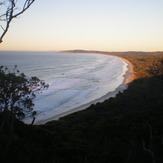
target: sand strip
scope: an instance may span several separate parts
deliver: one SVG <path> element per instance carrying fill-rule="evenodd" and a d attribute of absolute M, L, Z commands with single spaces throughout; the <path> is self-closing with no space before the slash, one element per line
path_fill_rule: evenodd
<path fill-rule="evenodd" d="M 116 97 L 116 96 L 119 92 L 123 92 L 126 88 L 127 90 L 128 85 L 127 84 L 134 80 L 133 67 L 133 65 L 127 60 L 123 58 L 119 57 L 121 59 L 127 63 L 127 67 L 128 69 L 125 74 L 124 77 L 123 83 L 112 92 L 110 92 L 107 94 L 98 99 L 95 100 L 81 106 L 77 107 L 65 112 L 61 113 L 58 114 L 53 116 L 53 117 L 45 119 L 46 120 L 39 120 L 37 121 L 36 119 L 35 125 L 45 124 L 46 123 L 50 121 L 57 120 L 59 120 L 59 118 L 63 117 L 72 113 L 83 110 L 89 107 L 93 104 L 96 104 L 100 102 L 101 103 L 105 101 L 106 100 L 107 100 L 112 97 Z M 116 57 L 118 56 L 113 56 Z M 37 120 L 37 117 L 36 118 Z"/>

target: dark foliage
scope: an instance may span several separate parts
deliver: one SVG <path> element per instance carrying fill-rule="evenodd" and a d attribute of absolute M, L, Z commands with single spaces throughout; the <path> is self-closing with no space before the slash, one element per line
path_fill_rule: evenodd
<path fill-rule="evenodd" d="M 163 163 L 163 85 L 163 76 L 159 75 L 157 78 L 153 76 L 149 77 L 141 78 L 140 77 L 131 83 L 129 85 L 128 89 L 123 92 L 118 94 L 116 98 L 112 98 L 104 102 L 93 105 L 87 109 L 79 112 L 77 112 L 62 118 L 58 121 L 53 121 L 44 125 L 36 126 L 32 126 L 26 125 L 16 120 L 16 140 L 12 145 L 5 162 L 22 162 L 27 163 L 31 162 L 50 163 L 68 163 L 66 162 L 75 163 L 151 163 L 154 161 L 157 163 Z M 3 146 L 7 140 L 8 135 L 5 133 L 1 133 L 0 142 L 0 153 L 4 150 Z M 146 62 L 141 60 L 137 60 L 137 62 Z"/>

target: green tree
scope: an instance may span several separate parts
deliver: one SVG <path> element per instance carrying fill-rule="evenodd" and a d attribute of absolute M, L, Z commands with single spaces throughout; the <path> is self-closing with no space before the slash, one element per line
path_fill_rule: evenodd
<path fill-rule="evenodd" d="M 1 21 L 0 28 L 1 28 L 0 33 L 0 43 L 2 42 L 3 38 L 7 32 L 9 28 L 10 24 L 14 18 L 16 18 L 22 14 L 33 4 L 35 0 L 0 0 L 0 23 Z"/>
<path fill-rule="evenodd" d="M 152 75 L 153 76 L 158 77 L 163 74 L 163 56 L 162 58 L 158 60 L 154 60 L 152 61 L 150 67 L 149 65 L 148 73 Z"/>
<path fill-rule="evenodd" d="M 33 106 L 34 108 L 33 99 L 35 98 L 36 94 L 37 91 L 33 92 L 37 87 L 40 81 L 37 77 L 35 77 L 27 78 L 23 73 L 19 73 L 19 72 L 16 65 L 14 68 L 11 73 L 7 67 L 1 66 L 0 69 L 0 111 L 2 115 L 1 123 L 0 126 L 0 130 L 6 129 L 12 134 L 14 134 L 14 123 L 15 119 L 21 119 L 25 117 L 27 115 L 34 115 L 33 112 Z"/>

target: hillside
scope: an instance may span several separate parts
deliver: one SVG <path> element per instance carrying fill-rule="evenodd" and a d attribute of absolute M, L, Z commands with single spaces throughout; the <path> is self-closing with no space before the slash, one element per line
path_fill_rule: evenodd
<path fill-rule="evenodd" d="M 46 124 L 45 125 L 35 126 L 26 125 L 21 122 L 17 121 L 15 125 L 15 140 L 8 148 L 7 144 L 9 136 L 6 130 L 0 133 L 0 151 L 3 162 L 22 162 L 26 163 L 30 162 L 51 163 L 68 163 L 66 162 L 75 163 L 144 163 L 163 163 L 163 81 L 163 75 L 160 73 L 156 75 L 152 74 L 156 68 L 151 73 L 150 69 L 154 67 L 155 63 L 163 57 L 163 52 L 157 52 L 153 53 L 133 52 L 115 53 L 103 52 L 106 54 L 114 55 L 122 57 L 130 61 L 134 66 L 134 71 L 136 78 L 123 93 L 119 93 L 116 97 L 94 105 L 83 111 L 77 112 L 62 118 L 58 121 L 53 121 Z"/>

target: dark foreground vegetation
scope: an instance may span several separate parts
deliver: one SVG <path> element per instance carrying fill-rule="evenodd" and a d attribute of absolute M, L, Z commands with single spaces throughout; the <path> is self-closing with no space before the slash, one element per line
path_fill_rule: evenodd
<path fill-rule="evenodd" d="M 87 109 L 67 116 L 62 118 L 58 121 L 53 121 L 43 125 L 36 126 L 26 125 L 16 119 L 15 124 L 15 128 L 14 139 L 12 143 L 8 143 L 10 135 L 7 129 L 0 132 L 0 162 L 27 163 L 37 162 L 42 163 L 155 163 L 163 163 L 163 85 L 162 62 L 159 62 L 163 56 L 162 52 L 152 53 L 129 52 L 127 53 L 115 53 L 112 55 L 117 55 L 127 59 L 133 63 L 136 77 L 135 81 L 129 84 L 128 89 L 123 92 L 118 94 L 116 98 L 112 98 L 100 104 L 93 105 Z M 2 115 L 0 115 L 0 120 L 2 119 Z"/>

